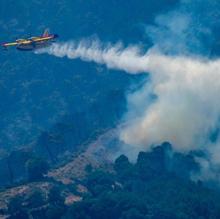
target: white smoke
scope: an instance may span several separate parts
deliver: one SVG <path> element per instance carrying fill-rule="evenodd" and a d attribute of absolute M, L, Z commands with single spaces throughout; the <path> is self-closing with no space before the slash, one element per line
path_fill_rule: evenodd
<path fill-rule="evenodd" d="M 150 73 L 150 80 L 142 88 L 127 96 L 128 104 L 128 111 L 124 117 L 124 124 L 120 130 L 119 136 L 124 145 L 121 150 L 128 155 L 136 156 L 139 151 L 150 149 L 152 145 L 159 144 L 165 141 L 171 142 L 175 150 L 186 153 L 193 150 L 203 150 L 207 155 L 209 159 L 198 158 L 197 162 L 201 163 L 202 171 L 202 175 L 196 177 L 203 179 L 212 179 L 216 178 L 220 180 L 216 173 L 220 164 L 220 140 L 218 136 L 213 140 L 211 136 L 219 130 L 220 104 L 218 97 L 220 94 L 220 59 L 214 60 L 210 60 L 201 56 L 192 55 L 192 49 L 196 55 L 207 49 L 202 43 L 200 39 L 207 35 L 211 39 L 211 30 L 201 25 L 198 26 L 192 12 L 189 17 L 186 10 L 195 10 L 198 6 L 190 1 L 183 0 L 179 10 L 160 16 L 156 18 L 156 26 L 150 26 L 146 27 L 148 34 L 154 43 L 153 48 L 144 52 L 139 46 L 131 46 L 124 49 L 121 43 L 114 45 L 109 44 L 107 45 L 103 44 L 98 41 L 91 42 L 85 40 L 78 43 L 73 42 L 61 43 L 55 44 L 48 48 L 38 51 L 38 53 L 47 53 L 59 57 L 66 57 L 70 59 L 74 59 L 79 58 L 85 61 L 90 61 L 104 65 L 108 68 L 122 70 L 130 74 L 146 73 Z M 200 15 L 205 24 L 213 25 L 206 16 Z M 157 98 L 152 101 L 150 97 L 153 93 Z M 214 6 L 208 7 L 215 8 L 217 1 L 213 1 Z"/>
<path fill-rule="evenodd" d="M 134 145 L 137 151 L 144 149 L 149 148 L 153 145 L 166 141 L 171 142 L 176 150 L 186 152 L 193 150 L 205 149 L 209 146 L 208 150 L 214 148 L 210 139 L 210 135 L 219 127 L 220 105 L 216 98 L 220 92 L 220 60 L 211 61 L 187 57 L 171 57 L 159 54 L 149 54 L 149 61 L 148 70 L 151 74 L 151 92 L 157 96 L 157 99 L 144 108 L 140 116 L 131 118 L 131 112 L 137 108 L 143 108 L 146 95 L 142 95 L 145 89 L 139 90 L 132 94 L 128 98 L 128 103 L 133 107 L 127 107 L 131 110 L 125 120 L 127 121 L 126 125 L 121 131 L 120 137 L 127 145 L 125 150 L 129 150 L 129 145 Z M 138 100 L 133 96 L 144 97 Z"/>
<path fill-rule="evenodd" d="M 97 40 L 92 42 L 84 40 L 78 43 L 73 42 L 61 43 L 53 44 L 51 47 L 37 51 L 37 53 L 46 53 L 60 57 L 66 57 L 70 59 L 74 59 L 79 58 L 85 61 L 91 61 L 95 62 L 99 64 L 105 64 L 109 68 L 114 69 L 118 69 L 123 70 L 130 73 L 138 73 L 145 72 L 147 68 L 148 64 L 148 54 L 141 55 L 141 50 L 138 46 L 133 46 L 123 49 L 121 42 L 113 46 L 109 44 L 107 45 L 103 45 Z"/>
<path fill-rule="evenodd" d="M 185 152 L 196 149 L 202 149 L 210 145 L 210 151 L 215 147 L 211 146 L 212 142 L 209 138 L 212 132 L 218 128 L 220 112 L 220 102 L 216 99 L 220 94 L 220 60 L 209 60 L 196 57 L 176 56 L 170 56 L 151 50 L 145 53 L 141 52 L 140 48 L 134 46 L 123 49 L 121 45 L 112 46 L 103 46 L 96 42 L 90 44 L 83 42 L 77 45 L 73 43 L 56 44 L 49 48 L 41 51 L 60 57 L 66 56 L 71 59 L 80 58 L 86 61 L 93 61 L 100 64 L 104 64 L 109 68 L 124 70 L 128 73 L 150 73 L 150 82 L 145 85 L 142 89 L 135 92 L 128 97 L 128 105 L 129 112 L 125 118 L 126 124 L 120 132 L 120 139 L 127 144 L 125 152 L 131 151 L 133 147 L 136 151 L 149 148 L 154 144 L 159 144 L 164 141 L 170 141 L 176 150 Z M 152 103 L 147 97 L 153 94 L 158 97 Z M 142 113 L 138 117 L 136 111 L 140 108 Z"/>

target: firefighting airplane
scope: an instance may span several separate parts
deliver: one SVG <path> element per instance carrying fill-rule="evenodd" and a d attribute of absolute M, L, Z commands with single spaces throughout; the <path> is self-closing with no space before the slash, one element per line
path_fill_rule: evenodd
<path fill-rule="evenodd" d="M 43 48 L 48 46 L 55 41 L 56 38 L 58 38 L 58 35 L 56 34 L 50 34 L 48 29 L 46 29 L 43 34 L 42 36 L 37 36 L 31 37 L 27 39 L 18 39 L 14 42 L 5 43 L 1 44 L 2 47 L 6 49 L 9 47 L 14 46 L 19 50 L 26 51 L 37 50 L 35 49 Z"/>

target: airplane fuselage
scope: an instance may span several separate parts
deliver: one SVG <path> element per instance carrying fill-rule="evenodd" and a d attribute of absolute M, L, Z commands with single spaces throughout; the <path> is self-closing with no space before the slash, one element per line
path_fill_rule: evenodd
<path fill-rule="evenodd" d="M 58 36 L 57 34 L 49 34 L 45 36 L 33 37 L 26 39 L 17 39 L 15 42 L 2 44 L 2 45 L 4 48 L 8 48 L 10 46 L 16 46 L 16 49 L 24 51 L 29 51 L 46 47 L 50 45 L 51 45 L 52 41 L 53 43 L 55 39 L 59 37 Z"/>
<path fill-rule="evenodd" d="M 37 49 L 44 48 L 50 45 L 53 41 L 55 39 L 59 36 L 55 34 L 54 35 L 50 35 L 46 37 L 34 37 L 26 40 L 19 44 L 18 45 L 16 48 L 19 50 L 25 51 L 29 51 Z"/>

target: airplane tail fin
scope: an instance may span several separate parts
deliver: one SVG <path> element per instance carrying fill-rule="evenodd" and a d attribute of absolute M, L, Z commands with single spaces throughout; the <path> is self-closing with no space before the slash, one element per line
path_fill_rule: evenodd
<path fill-rule="evenodd" d="M 42 36 L 45 37 L 49 36 L 49 29 L 46 29 L 43 34 Z"/>

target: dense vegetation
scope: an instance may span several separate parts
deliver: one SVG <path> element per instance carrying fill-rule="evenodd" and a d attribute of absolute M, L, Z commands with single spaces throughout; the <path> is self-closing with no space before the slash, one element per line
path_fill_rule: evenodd
<path fill-rule="evenodd" d="M 194 159 L 193 155 L 184 155 L 177 153 L 173 153 L 170 145 L 166 143 L 161 146 L 156 147 L 150 152 L 140 152 L 136 164 L 130 163 L 127 157 L 123 155 L 117 158 L 114 164 L 114 170 L 109 172 L 99 169 L 94 169 L 89 166 L 86 168 L 88 173 L 87 177 L 81 182 L 89 191 L 80 195 L 83 197 L 82 201 L 76 202 L 70 206 L 64 205 L 64 200 L 61 192 L 62 188 L 58 186 L 51 189 L 46 201 L 39 191 L 34 191 L 32 195 L 25 201 L 26 205 L 21 205 L 22 200 L 17 200 L 19 197 L 13 199 L 9 205 L 9 212 L 12 216 L 9 218 L 25 218 L 31 214 L 34 218 L 93 219 L 208 219 L 216 219 L 220 218 L 220 198 L 219 193 L 213 190 L 206 188 L 201 181 L 192 182 L 189 175 L 200 170 Z"/>

